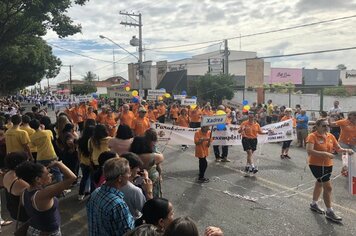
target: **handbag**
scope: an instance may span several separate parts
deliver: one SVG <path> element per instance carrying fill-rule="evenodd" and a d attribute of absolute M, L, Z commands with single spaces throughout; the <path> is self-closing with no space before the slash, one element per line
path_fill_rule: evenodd
<path fill-rule="evenodd" d="M 17 220 L 16 225 L 16 229 L 14 233 L 15 236 L 26 236 L 28 228 L 29 228 L 30 224 L 30 219 L 29 219 L 19 227 L 19 221 Z M 18 220 L 20 215 L 21 202 L 23 201 L 23 197 L 24 193 L 22 193 L 19 203 L 17 214 L 17 218 Z"/>

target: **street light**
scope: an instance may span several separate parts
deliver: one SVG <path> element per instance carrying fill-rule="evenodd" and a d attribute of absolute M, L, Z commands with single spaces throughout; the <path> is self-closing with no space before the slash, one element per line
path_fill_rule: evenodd
<path fill-rule="evenodd" d="M 124 48 L 120 45 L 115 42 L 111 39 L 105 36 L 101 35 L 98 36 L 102 39 L 106 39 L 116 45 L 129 54 L 139 60 L 139 58 L 135 55 Z"/>

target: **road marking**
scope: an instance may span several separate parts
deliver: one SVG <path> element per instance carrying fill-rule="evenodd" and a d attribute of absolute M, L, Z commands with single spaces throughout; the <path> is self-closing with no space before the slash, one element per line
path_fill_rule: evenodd
<path fill-rule="evenodd" d="M 279 190 L 280 189 L 298 193 L 299 194 L 293 196 L 297 198 L 297 199 L 302 200 L 306 202 L 310 202 L 312 198 L 312 195 L 296 190 L 292 186 L 292 188 L 275 182 L 261 177 L 255 176 L 256 180 L 260 180 L 261 181 L 257 182 L 254 183 L 258 183 L 262 186 L 278 192 Z M 333 202 L 333 206 L 339 208 L 356 216 L 356 210 L 351 208 L 348 208 Z M 246 174 L 244 172 L 236 168 L 235 168 L 225 165 L 218 164 L 217 166 L 231 170 L 237 173 L 244 174 Z M 166 146 L 173 150 L 178 151 L 178 149 L 176 149 L 171 146 Z M 194 153 L 189 152 L 185 154 L 187 154 L 195 158 L 193 154 Z M 297 195 L 305 197 L 304 198 L 300 197 Z M 278 187 L 279 189 L 275 188 Z"/>

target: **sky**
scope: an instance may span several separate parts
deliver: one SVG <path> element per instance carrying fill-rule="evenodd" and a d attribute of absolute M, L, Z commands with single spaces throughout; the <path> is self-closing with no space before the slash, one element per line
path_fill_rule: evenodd
<path fill-rule="evenodd" d="M 167 0 L 154 1 L 144 0 L 90 0 L 85 6 L 74 6 L 68 10 L 68 14 L 74 22 L 82 25 L 82 32 L 60 40 L 57 35 L 51 31 L 43 38 L 52 46 L 54 54 L 60 58 L 63 65 L 72 65 L 72 79 L 82 79 L 86 72 L 91 71 L 104 80 L 115 74 L 128 79 L 127 64 L 137 62 L 137 59 L 106 39 L 101 39 L 98 35 L 103 35 L 112 40 L 128 51 L 138 56 L 138 49 L 128 44 L 133 35 L 138 37 L 138 27 L 123 26 L 120 22 L 137 22 L 130 18 L 119 14 L 121 12 L 142 13 L 143 33 L 144 60 L 158 61 L 163 60 L 173 61 L 212 51 L 223 49 L 223 40 L 228 38 L 229 50 L 255 51 L 259 57 L 352 47 L 356 47 L 356 0 L 290 0 L 286 1 L 276 0 L 226 0 L 222 1 L 204 0 L 181 0 L 177 1 Z M 338 64 L 344 64 L 349 69 L 356 69 L 356 50 L 349 50 L 337 52 L 271 59 L 265 60 L 272 63 L 270 67 L 335 69 Z M 354 16 L 352 18 L 284 31 L 247 37 L 247 35 L 349 16 Z M 50 80 L 50 84 L 55 84 L 69 79 L 69 67 L 62 67 L 60 74 L 55 78 Z M 115 71 L 113 64 L 113 53 L 115 58 Z M 47 85 L 47 79 L 40 84 Z M 180 46 L 187 44 L 196 44 L 189 46 Z M 201 42 L 214 41 L 209 43 Z"/>

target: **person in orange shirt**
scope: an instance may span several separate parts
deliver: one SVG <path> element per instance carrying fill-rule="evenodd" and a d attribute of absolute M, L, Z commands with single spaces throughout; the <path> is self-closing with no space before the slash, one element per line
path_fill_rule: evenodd
<path fill-rule="evenodd" d="M 190 110 L 189 116 L 190 120 L 190 128 L 196 128 L 200 127 L 201 119 L 202 112 L 201 111 L 198 105 L 197 104 L 195 108 Z"/>
<path fill-rule="evenodd" d="M 166 109 L 166 105 L 162 102 L 160 102 L 157 108 L 158 112 L 157 119 L 159 123 L 165 123 Z"/>
<path fill-rule="evenodd" d="M 241 123 L 240 127 L 238 132 L 241 133 L 242 139 L 242 145 L 245 152 L 246 150 L 247 156 L 247 163 L 245 167 L 245 172 L 248 173 L 252 173 L 254 174 L 258 172 L 258 168 L 254 165 L 253 160 L 253 154 L 257 147 L 257 135 L 260 134 L 265 134 L 267 133 L 263 132 L 260 126 L 255 120 L 255 116 L 253 111 L 249 111 L 248 114 L 248 120 L 245 121 Z"/>
<path fill-rule="evenodd" d="M 94 108 L 91 106 L 90 107 L 89 105 L 88 110 L 86 114 L 85 120 L 90 119 L 96 120 L 97 116 L 94 112 Z"/>
<path fill-rule="evenodd" d="M 122 107 L 122 111 L 119 115 L 120 124 L 123 125 L 128 125 L 131 129 L 132 127 L 132 123 L 135 118 L 135 117 L 133 112 L 129 110 L 129 106 L 128 104 L 124 104 Z"/>
<path fill-rule="evenodd" d="M 178 126 L 187 127 L 189 127 L 189 118 L 187 114 L 187 111 L 184 107 L 180 112 L 180 114 L 177 120 L 177 122 Z M 188 145 L 182 145 L 182 147 L 181 147 L 184 152 L 187 148 L 188 150 Z"/>
<path fill-rule="evenodd" d="M 80 106 L 78 107 L 77 105 L 75 111 L 76 113 L 78 124 L 79 131 L 83 131 L 84 119 L 86 115 L 86 107 L 85 102 L 80 102 Z"/>
<path fill-rule="evenodd" d="M 89 103 L 89 105 L 93 107 L 94 114 L 95 112 L 97 114 L 98 107 L 98 103 L 97 99 L 93 98 Z"/>
<path fill-rule="evenodd" d="M 349 148 L 356 152 L 356 111 L 352 111 L 348 113 L 348 118 L 332 122 L 330 120 L 329 122 L 331 127 L 340 127 L 340 132 L 339 143 L 341 147 L 345 148 Z"/>
<path fill-rule="evenodd" d="M 146 116 L 146 111 L 144 107 L 140 107 L 138 112 L 139 116 L 133 121 L 132 125 L 132 129 L 133 131 L 135 136 L 144 136 L 146 129 L 147 131 L 150 127 L 150 122 L 148 118 Z"/>
<path fill-rule="evenodd" d="M 154 122 L 152 123 L 156 122 L 157 118 L 156 116 L 157 114 L 157 110 L 155 110 L 153 105 L 149 105 L 148 107 L 148 111 L 147 116 L 150 122 Z"/>
<path fill-rule="evenodd" d="M 311 210 L 321 214 L 325 213 L 325 217 L 333 221 L 339 222 L 343 219 L 340 216 L 336 215 L 332 208 L 332 185 L 330 179 L 333 167 L 334 150 L 335 150 L 351 154 L 353 154 L 353 150 L 341 148 L 336 139 L 332 134 L 328 132 L 328 123 L 326 119 L 318 119 L 315 124 L 316 131 L 308 135 L 306 143 L 306 148 L 308 155 L 308 161 L 310 169 L 313 175 L 316 179 L 313 195 L 312 203 L 310 205 Z M 323 198 L 325 205 L 327 208 L 326 214 L 324 209 L 320 208 L 317 203 L 323 190 Z"/>
<path fill-rule="evenodd" d="M 170 117 L 172 120 L 173 125 L 175 125 L 177 122 L 178 117 L 179 113 L 179 109 L 177 105 L 175 104 L 174 103 L 170 109 Z"/>
<path fill-rule="evenodd" d="M 291 158 L 288 154 L 288 153 L 292 140 L 285 140 L 287 141 L 283 141 L 280 158 L 283 159 L 291 159 Z M 293 123 L 293 129 L 297 128 L 296 127 L 296 120 L 292 115 L 292 110 L 291 108 L 287 108 L 284 110 L 284 114 L 285 114 L 281 119 L 280 121 L 284 121 L 289 120 L 291 119 Z"/>
<path fill-rule="evenodd" d="M 111 109 L 107 109 L 107 114 L 104 120 L 103 124 L 106 126 L 109 136 L 114 137 L 116 134 L 117 124 L 117 120 L 114 113 L 113 113 Z"/>
<path fill-rule="evenodd" d="M 107 115 L 106 111 L 106 107 L 101 107 L 101 112 L 97 115 L 97 119 L 96 119 L 98 123 L 103 124 L 106 116 Z"/>
<path fill-rule="evenodd" d="M 214 114 L 215 113 L 211 110 L 211 106 L 209 105 L 205 105 L 203 110 L 202 111 L 202 115 L 205 116 L 213 116 Z"/>
<path fill-rule="evenodd" d="M 205 159 L 208 157 L 209 153 L 209 149 L 211 141 L 211 131 L 209 130 L 209 126 L 204 126 L 200 128 L 202 129 L 196 131 L 194 136 L 195 150 L 195 155 L 199 160 L 199 175 L 198 182 L 203 183 L 209 182 L 209 178 L 205 178 L 205 172 L 207 168 L 208 164 L 207 160 Z"/>

